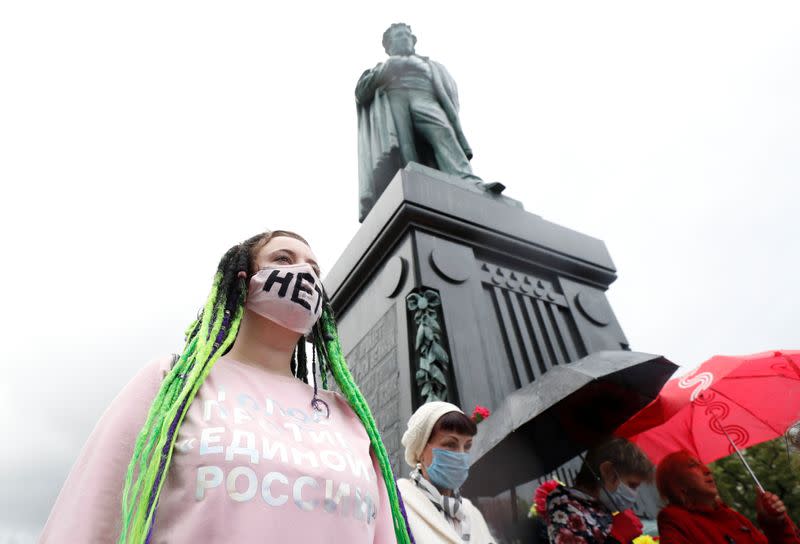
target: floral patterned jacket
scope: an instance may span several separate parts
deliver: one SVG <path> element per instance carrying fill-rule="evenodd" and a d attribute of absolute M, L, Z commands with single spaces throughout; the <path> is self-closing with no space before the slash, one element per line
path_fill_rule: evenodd
<path fill-rule="evenodd" d="M 612 514 L 603 504 L 590 496 L 573 488 L 560 486 L 550 492 L 547 498 L 547 520 L 549 543 L 554 544 L 608 544 L 617 543 L 616 539 L 609 537 L 612 523 Z"/>

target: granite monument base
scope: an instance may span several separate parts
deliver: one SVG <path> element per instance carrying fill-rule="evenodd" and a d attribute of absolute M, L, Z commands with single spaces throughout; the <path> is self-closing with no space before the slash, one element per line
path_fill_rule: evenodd
<path fill-rule="evenodd" d="M 596 350 L 627 349 L 627 341 L 604 294 L 617 275 L 604 242 L 558 225 L 525 211 L 519 202 L 504 196 L 485 193 L 465 181 L 411 162 L 395 176 L 324 281 L 338 319 L 345 354 L 356 379 L 373 410 L 398 477 L 405 476 L 410 468 L 403 465 L 400 440 L 411 412 L 426 399 L 443 398 L 461 406 L 469 415 L 477 404 L 494 410 L 507 394 L 535 380 L 555 365 L 564 365 Z"/>

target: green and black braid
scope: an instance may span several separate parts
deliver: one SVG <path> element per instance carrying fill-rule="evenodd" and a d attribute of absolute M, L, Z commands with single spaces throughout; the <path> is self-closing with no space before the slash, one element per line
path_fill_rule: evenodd
<path fill-rule="evenodd" d="M 284 231 L 273 231 L 255 236 L 229 250 L 220 261 L 207 301 L 197 318 L 188 328 L 184 349 L 163 381 L 136 441 L 125 479 L 122 500 L 122 514 L 119 544 L 150 544 L 156 508 L 166 473 L 169 468 L 178 431 L 188 409 L 215 362 L 230 349 L 237 335 L 244 311 L 249 279 L 254 272 L 252 265 L 256 252 L 274 236 L 289 236 L 307 243 L 296 234 Z M 403 544 L 413 542 L 385 448 L 366 402 L 355 384 L 342 356 L 332 312 L 326 299 L 313 339 L 312 359 L 313 373 L 319 358 L 322 387 L 328 389 L 327 374 L 330 370 L 349 403 L 364 424 L 381 468 L 390 500 L 397 542 Z M 292 372 L 300 379 L 309 383 L 305 338 L 301 338 L 292 357 Z M 316 378 L 313 405 L 316 409 L 322 401 L 316 397 Z"/>
<path fill-rule="evenodd" d="M 126 475 L 122 499 L 122 511 L 120 543 L 139 544 L 150 540 L 153 517 L 166 472 L 170 463 L 177 432 L 193 399 L 217 359 L 230 348 L 237 334 L 243 313 L 254 250 L 278 232 L 260 234 L 228 250 L 219 263 L 208 299 L 194 322 L 188 327 L 185 347 L 162 383 L 160 389 L 149 410 L 146 421 L 135 443 L 134 450 Z"/>
<path fill-rule="evenodd" d="M 367 432 L 385 482 L 391 508 L 394 530 L 398 544 L 415 543 L 410 531 L 402 498 L 399 493 L 387 451 L 379 434 L 376 423 L 367 402 L 354 380 L 344 358 L 332 309 L 326 297 L 323 303 L 322 314 L 315 328 L 313 339 L 316 351 L 321 355 L 323 387 L 327 388 L 326 374 L 329 369 L 337 384 L 350 405 L 361 420 Z"/>

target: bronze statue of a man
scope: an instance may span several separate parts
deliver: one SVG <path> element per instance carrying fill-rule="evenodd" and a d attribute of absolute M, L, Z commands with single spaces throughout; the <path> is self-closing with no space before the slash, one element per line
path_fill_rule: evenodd
<path fill-rule="evenodd" d="M 410 162 L 417 162 L 449 174 L 473 181 L 485 190 L 500 193 L 504 187 L 498 183 L 484 184 L 472 171 L 469 161 L 472 157 L 472 151 L 462 130 L 458 115 L 459 105 L 456 84 L 443 65 L 415 53 L 416 38 L 407 24 L 397 23 L 391 25 L 383 34 L 383 46 L 389 57 L 386 61 L 363 73 L 355 89 L 358 113 L 359 167 L 360 200 L 359 221 L 363 220 L 397 171 Z"/>

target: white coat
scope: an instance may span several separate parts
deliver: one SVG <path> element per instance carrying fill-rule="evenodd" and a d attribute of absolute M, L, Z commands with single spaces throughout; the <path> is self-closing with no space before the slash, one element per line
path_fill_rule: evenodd
<path fill-rule="evenodd" d="M 398 481 L 398 487 L 403 499 L 411 531 L 417 544 L 464 544 L 460 536 L 445 516 L 417 486 L 413 481 L 403 478 Z M 470 544 L 494 544 L 495 542 L 481 513 L 468 499 L 462 498 L 462 507 L 470 522 Z"/>

